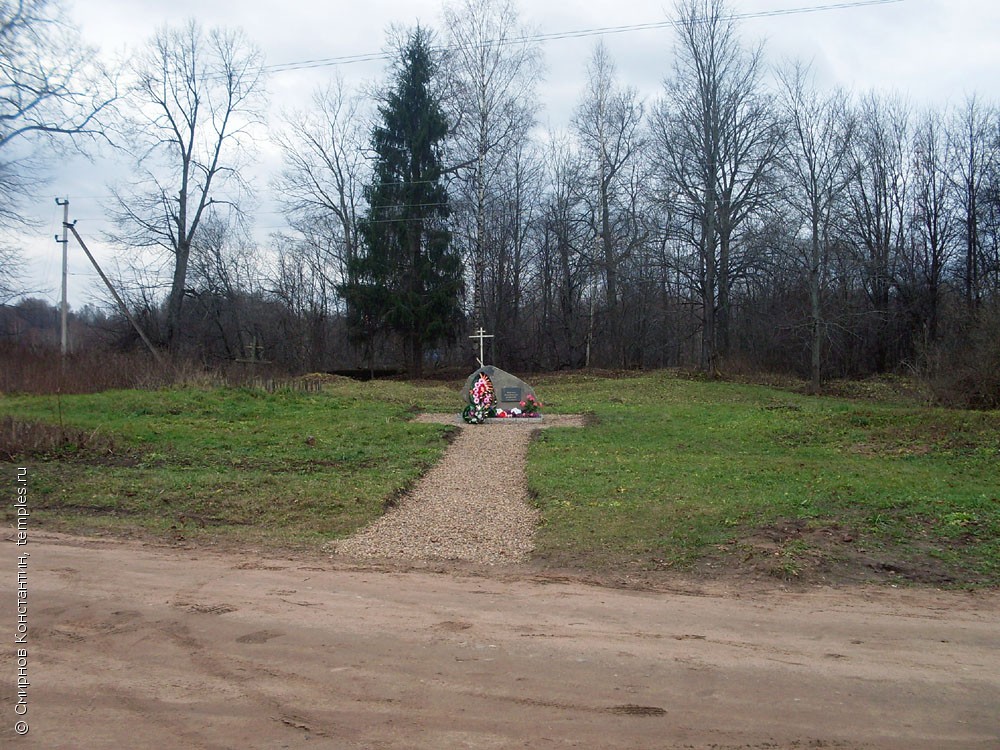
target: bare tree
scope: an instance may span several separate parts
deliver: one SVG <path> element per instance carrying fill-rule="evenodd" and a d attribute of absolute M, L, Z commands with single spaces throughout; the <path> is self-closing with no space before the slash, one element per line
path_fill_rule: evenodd
<path fill-rule="evenodd" d="M 679 43 L 673 74 L 668 80 L 654 126 L 660 167 L 677 186 L 691 226 L 697 228 L 696 245 L 700 260 L 699 290 L 703 311 L 701 368 L 715 373 L 720 354 L 726 352 L 729 343 L 730 287 L 733 269 L 733 241 L 742 225 L 756 215 L 767 197 L 767 182 L 775 163 L 780 137 L 761 84 L 762 46 L 746 51 L 739 41 L 734 18 L 725 0 L 679 0 L 677 6 Z"/>
<path fill-rule="evenodd" d="M 573 140 L 567 134 L 551 133 L 545 155 L 547 189 L 542 205 L 540 249 L 537 258 L 541 308 L 539 314 L 541 333 L 545 343 L 542 363 L 545 368 L 578 367 L 586 365 L 585 347 L 587 338 L 586 320 L 583 302 L 585 291 L 592 281 L 592 266 L 584 250 L 588 241 L 585 217 L 579 202 L 579 185 L 583 178 L 580 160 Z"/>
<path fill-rule="evenodd" d="M 982 232 L 981 249 L 981 256 L 983 260 L 984 290 L 995 304 L 1000 303 L 1000 111 L 995 106 L 992 111 L 994 158 L 990 161 L 989 174 L 985 184 L 983 215 L 980 223 Z"/>
<path fill-rule="evenodd" d="M 19 255 L 14 248 L 0 245 L 0 305 L 6 304 L 18 295 L 19 291 L 20 273 L 19 274 L 20 260 Z"/>
<path fill-rule="evenodd" d="M 790 188 L 784 196 L 808 232 L 808 251 L 805 259 L 808 277 L 811 332 L 810 385 L 814 393 L 819 390 L 821 382 L 825 319 L 823 301 L 826 288 L 835 212 L 848 186 L 851 174 L 850 152 L 849 147 L 854 127 L 845 94 L 839 90 L 829 95 L 817 92 L 809 68 L 797 62 L 779 73 L 782 113 L 789 131 L 782 157 Z"/>
<path fill-rule="evenodd" d="M 185 325 L 197 329 L 200 352 L 203 358 L 213 352 L 227 360 L 257 357 L 257 344 L 250 319 L 252 314 L 248 306 L 249 299 L 259 291 L 261 274 L 257 262 L 257 249 L 246 227 L 233 216 L 222 217 L 213 213 L 206 215 L 191 251 L 188 279 L 192 301 L 185 308 Z"/>
<path fill-rule="evenodd" d="M 472 311 L 474 324 L 497 324 L 483 319 L 487 309 L 484 296 L 488 274 L 495 275 L 497 266 L 509 262 L 510 247 L 491 247 L 489 234 L 490 212 L 503 209 L 497 203 L 508 160 L 517 158 L 518 148 L 528 136 L 537 106 L 534 89 L 541 73 L 540 49 L 520 24 L 515 0 L 458 0 L 444 9 L 448 38 L 447 72 L 454 87 L 453 95 L 447 103 L 452 109 L 454 160 L 458 167 L 461 195 L 455 206 L 465 224 L 465 252 L 472 270 Z"/>
<path fill-rule="evenodd" d="M 505 203 L 507 207 L 506 231 L 512 250 L 506 276 L 508 293 L 500 300 L 504 306 L 498 306 L 498 319 L 501 315 L 511 331 L 521 331 L 524 314 L 525 301 L 530 299 L 530 287 L 537 247 L 537 228 L 540 223 L 542 198 L 544 187 L 544 167 L 541 150 L 535 143 L 523 142 L 519 147 L 511 164 Z M 526 337 L 508 337 L 502 349 L 519 356 L 524 363 L 533 343 L 540 340 L 532 334 Z"/>
<path fill-rule="evenodd" d="M 908 105 L 900 98 L 869 94 L 861 104 L 852 152 L 852 181 L 849 193 L 851 208 L 848 231 L 853 241 L 855 255 L 870 303 L 874 326 L 872 345 L 875 367 L 883 372 L 889 364 L 888 336 L 890 323 L 892 294 L 897 282 L 897 271 L 906 237 L 910 162 L 909 158 L 910 114 Z"/>
<path fill-rule="evenodd" d="M 284 155 L 284 168 L 273 184 L 292 227 L 300 232 L 305 242 L 314 246 L 322 255 L 329 255 L 329 262 L 321 265 L 333 269 L 327 284 L 331 290 L 337 284 L 347 282 L 348 268 L 357 254 L 358 240 L 357 226 L 359 209 L 363 200 L 363 187 L 367 177 L 367 166 L 363 153 L 367 136 L 360 123 L 360 102 L 346 91 L 342 79 L 336 78 L 330 85 L 315 92 L 311 110 L 286 115 L 284 127 L 274 136 Z"/>
<path fill-rule="evenodd" d="M 982 302 L 984 269 L 983 236 L 980 224 L 987 207 L 986 192 L 991 178 L 1000 165 L 1000 116 L 977 97 L 971 95 L 957 112 L 949 126 L 949 143 L 954 174 L 953 184 L 962 214 L 964 245 L 964 256 L 962 260 L 963 289 L 966 302 L 970 307 L 977 307 Z"/>
<path fill-rule="evenodd" d="M 954 255 L 955 242 L 958 237 L 955 204 L 951 190 L 946 131 L 942 115 L 937 110 L 927 110 L 918 121 L 914 131 L 912 160 L 913 182 L 913 223 L 911 240 L 904 245 L 905 281 L 913 300 L 915 322 L 925 329 L 914 333 L 925 337 L 928 344 L 935 343 L 938 337 L 939 325 L 945 275 Z"/>
<path fill-rule="evenodd" d="M 61 5 L 54 0 L 21 0 L 0 3 L 0 227 L 21 223 L 25 220 L 18 208 L 19 200 L 34 193 L 43 180 L 44 148 L 47 154 L 67 146 L 81 147 L 91 138 L 105 138 L 105 127 L 100 117 L 114 104 L 116 93 L 112 81 L 98 63 L 95 51 L 83 45 L 76 31 L 65 21 Z"/>
<path fill-rule="evenodd" d="M 106 138 L 101 118 L 113 105 L 116 95 L 113 82 L 98 63 L 95 51 L 83 45 L 77 33 L 65 20 L 63 7 L 54 0 L 20 0 L 0 3 L 0 230 L 30 224 L 20 205 L 27 198 L 38 198 L 39 189 L 47 182 L 46 170 L 50 157 L 68 148 L 81 149 L 94 138 Z M 18 249 L 7 241 L 0 244 L 0 303 L 20 294 L 22 257 Z"/>
<path fill-rule="evenodd" d="M 576 110 L 573 120 L 574 130 L 580 143 L 586 173 L 583 200 L 590 205 L 589 222 L 594 246 L 598 256 L 597 265 L 603 272 L 611 338 L 620 343 L 620 276 L 623 264 L 641 238 L 635 208 L 635 168 L 645 144 L 642 129 L 643 106 L 635 89 L 619 84 L 614 63 L 605 45 L 601 41 L 595 47 L 588 65 L 588 79 L 583 98 Z"/>
<path fill-rule="evenodd" d="M 258 50 L 239 31 L 214 29 L 206 33 L 194 20 L 179 28 L 164 27 L 152 39 L 134 64 L 135 83 L 130 93 L 130 142 L 134 144 L 138 177 L 131 185 L 115 190 L 117 233 L 113 238 L 125 247 L 161 249 L 170 261 L 171 284 L 167 303 L 166 342 L 172 349 L 177 346 L 190 252 L 209 208 L 225 206 L 237 213 L 248 187 L 241 175 L 253 137 L 253 127 L 261 121 L 261 98 L 263 94 L 262 59 Z"/>
<path fill-rule="evenodd" d="M 315 90 L 311 110 L 286 114 L 284 126 L 273 136 L 284 155 L 284 168 L 273 184 L 289 222 L 299 236 L 277 237 L 278 262 L 270 278 L 271 295 L 285 310 L 281 323 L 286 354 L 295 367 L 318 370 L 328 366 L 330 320 L 335 311 L 337 285 L 351 284 L 350 271 L 357 258 L 359 241 L 358 225 L 365 183 L 369 178 L 364 152 L 367 135 L 363 126 L 360 100 L 350 95 L 339 76 L 325 87 Z"/>
<path fill-rule="evenodd" d="M 522 304 L 528 289 L 533 257 L 531 243 L 540 208 L 544 173 L 540 149 L 531 141 L 522 139 L 508 155 L 492 184 L 484 224 L 487 253 L 487 261 L 483 279 L 482 300 L 484 319 L 491 329 L 509 332 L 492 340 L 494 362 L 510 363 L 527 355 L 531 337 L 516 332 L 521 332 Z"/>
<path fill-rule="evenodd" d="M 277 256 L 267 278 L 269 297 L 280 304 L 281 313 L 279 321 L 281 340 L 279 349 L 284 352 L 284 359 L 296 369 L 321 370 L 329 368 L 330 344 L 329 328 L 333 319 L 335 284 L 332 280 L 336 273 L 331 266 L 333 255 L 316 243 L 298 238 L 279 236 L 274 238 L 273 246 Z"/>

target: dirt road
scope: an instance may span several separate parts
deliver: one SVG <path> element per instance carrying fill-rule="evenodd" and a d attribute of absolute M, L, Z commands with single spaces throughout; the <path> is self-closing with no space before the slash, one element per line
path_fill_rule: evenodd
<path fill-rule="evenodd" d="M 515 748 L 1000 748 L 1000 595 L 869 589 L 710 593 L 640 592 L 540 580 L 528 569 L 491 577 L 459 573 L 354 571 L 329 560 L 263 558 L 250 554 L 152 546 L 136 542 L 84 540 L 36 531 L 27 545 L 2 544 L 3 580 L 14 581 L 18 555 L 28 551 L 27 715 L 16 717 L 15 587 L 4 584 L 0 604 L 3 626 L 0 747 L 11 748 Z M 13 726 L 22 717 L 30 733 L 16 737 Z"/>

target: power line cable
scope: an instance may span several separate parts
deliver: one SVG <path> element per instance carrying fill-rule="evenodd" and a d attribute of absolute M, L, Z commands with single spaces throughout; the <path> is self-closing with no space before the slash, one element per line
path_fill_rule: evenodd
<path fill-rule="evenodd" d="M 551 32 L 519 37 L 508 40 L 485 41 L 482 46 L 498 43 L 506 46 L 537 41 L 551 41 L 608 34 L 616 34 L 681 26 L 683 21 L 675 20 L 659 21 L 619 26 L 597 27 L 573 31 Z M 907 0 L 851 0 L 851 1 L 812 6 L 734 13 L 729 18 L 739 20 L 809 14 L 819 12 L 898 4 Z M 343 65 L 364 62 L 390 59 L 392 54 L 381 52 L 350 55 L 276 64 L 264 67 L 268 71 L 274 73 L 291 72 L 297 70 Z M 379 187 L 391 184 L 412 185 L 428 183 L 433 181 L 406 181 L 399 183 L 374 183 L 371 187 Z M 113 196 L 109 194 L 88 194 L 76 197 L 97 200 L 105 200 Z M 454 45 L 438 47 L 439 50 L 452 51 L 461 47 Z"/>
<path fill-rule="evenodd" d="M 480 46 L 500 45 L 507 46 L 537 42 L 544 42 L 603 35 L 609 35 L 682 26 L 683 21 L 672 19 L 661 21 L 618 26 L 594 27 L 571 31 L 551 32 L 483 42 Z M 898 4 L 907 0 L 851 0 L 853 1 L 792 8 L 734 13 L 727 17 L 733 20 L 749 20 L 797 15 Z M 264 67 L 270 74 L 391 59 L 391 53 L 377 52 L 322 58 L 269 65 Z M 436 48 L 440 51 L 454 51 L 462 47 L 445 45 Z"/>
<path fill-rule="evenodd" d="M 662 29 L 681 26 L 685 22 L 675 19 L 618 26 L 594 27 L 577 30 L 542 33 L 498 40 L 485 41 L 480 46 L 496 44 L 507 46 L 537 42 L 543 42 Z M 907 0 L 851 0 L 849 1 L 791 8 L 734 13 L 727 17 L 734 20 L 748 20 L 789 16 L 899 4 Z M 270 73 L 278 73 L 391 59 L 392 55 L 384 52 L 348 55 L 277 64 L 264 67 Z M 442 51 L 452 51 L 462 48 L 458 45 L 445 45 L 437 48 Z M 91 194 L 83 197 L 100 200 L 112 197 Z M 433 181 L 398 182 L 402 185 L 421 184 Z M 270 215 L 284 215 L 279 211 L 264 211 Z"/>

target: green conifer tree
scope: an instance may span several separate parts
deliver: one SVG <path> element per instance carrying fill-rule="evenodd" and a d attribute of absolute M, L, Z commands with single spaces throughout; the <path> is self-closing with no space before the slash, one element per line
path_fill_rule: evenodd
<path fill-rule="evenodd" d="M 449 128 L 433 86 L 436 68 L 428 32 L 418 27 L 409 36 L 396 61 L 393 83 L 379 108 L 381 121 L 372 131 L 371 142 L 377 158 L 372 183 L 365 191 L 369 207 L 359 226 L 364 246 L 349 270 L 350 282 L 341 287 L 349 309 L 349 322 L 356 338 L 369 340 L 381 330 L 390 330 L 400 337 L 409 376 L 421 377 L 425 348 L 455 336 L 461 325 L 462 266 L 459 255 L 451 247 L 451 236 L 447 226 L 449 211 L 448 194 L 442 179 L 442 145 Z"/>

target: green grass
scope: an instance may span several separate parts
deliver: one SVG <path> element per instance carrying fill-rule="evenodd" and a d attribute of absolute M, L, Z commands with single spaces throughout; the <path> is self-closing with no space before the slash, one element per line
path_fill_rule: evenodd
<path fill-rule="evenodd" d="M 542 514 L 536 553 L 540 564 L 616 572 L 663 570 L 752 572 L 805 580 L 897 580 L 949 585 L 1000 586 L 1000 413 L 936 410 L 867 386 L 853 389 L 866 398 L 812 397 L 764 386 L 690 380 L 663 372 L 616 378 L 579 374 L 538 377 L 533 382 L 549 413 L 591 413 L 589 427 L 545 429 L 531 447 L 528 464 L 529 487 Z M 114 392 L 82 396 L 1 396 L 0 415 L 45 422 L 62 439 L 55 448 L 39 443 L 5 464 L 29 466 L 34 524 L 83 533 L 108 532 L 312 547 L 345 535 L 378 517 L 388 503 L 441 456 L 451 427 L 408 422 L 414 411 L 458 411 L 461 381 L 438 384 L 334 380 L 317 393 L 195 388 Z"/>
<path fill-rule="evenodd" d="M 555 563 L 609 570 L 744 568 L 785 577 L 916 580 L 935 583 L 1000 585 L 1000 413 L 960 412 L 895 403 L 809 397 L 766 387 L 686 380 L 661 373 L 614 380 L 581 376 L 539 382 L 536 386 L 546 402 L 565 411 L 590 410 L 595 423 L 586 430 L 548 430 L 535 442 L 529 455 L 530 487 L 544 516 L 538 544 L 539 555 Z"/>
<path fill-rule="evenodd" d="M 61 426 L 74 437 L 58 450 L 13 460 L 30 468 L 33 522 L 74 531 L 140 532 L 299 545 L 340 537 L 377 518 L 388 502 L 437 460 L 447 444 L 447 426 L 409 423 L 413 411 L 457 398 L 453 389 L 409 386 L 395 383 L 361 384 L 336 382 L 319 392 L 280 391 L 275 393 L 246 389 L 176 389 L 157 391 L 118 391 L 91 395 L 0 398 L 0 413 Z"/>

